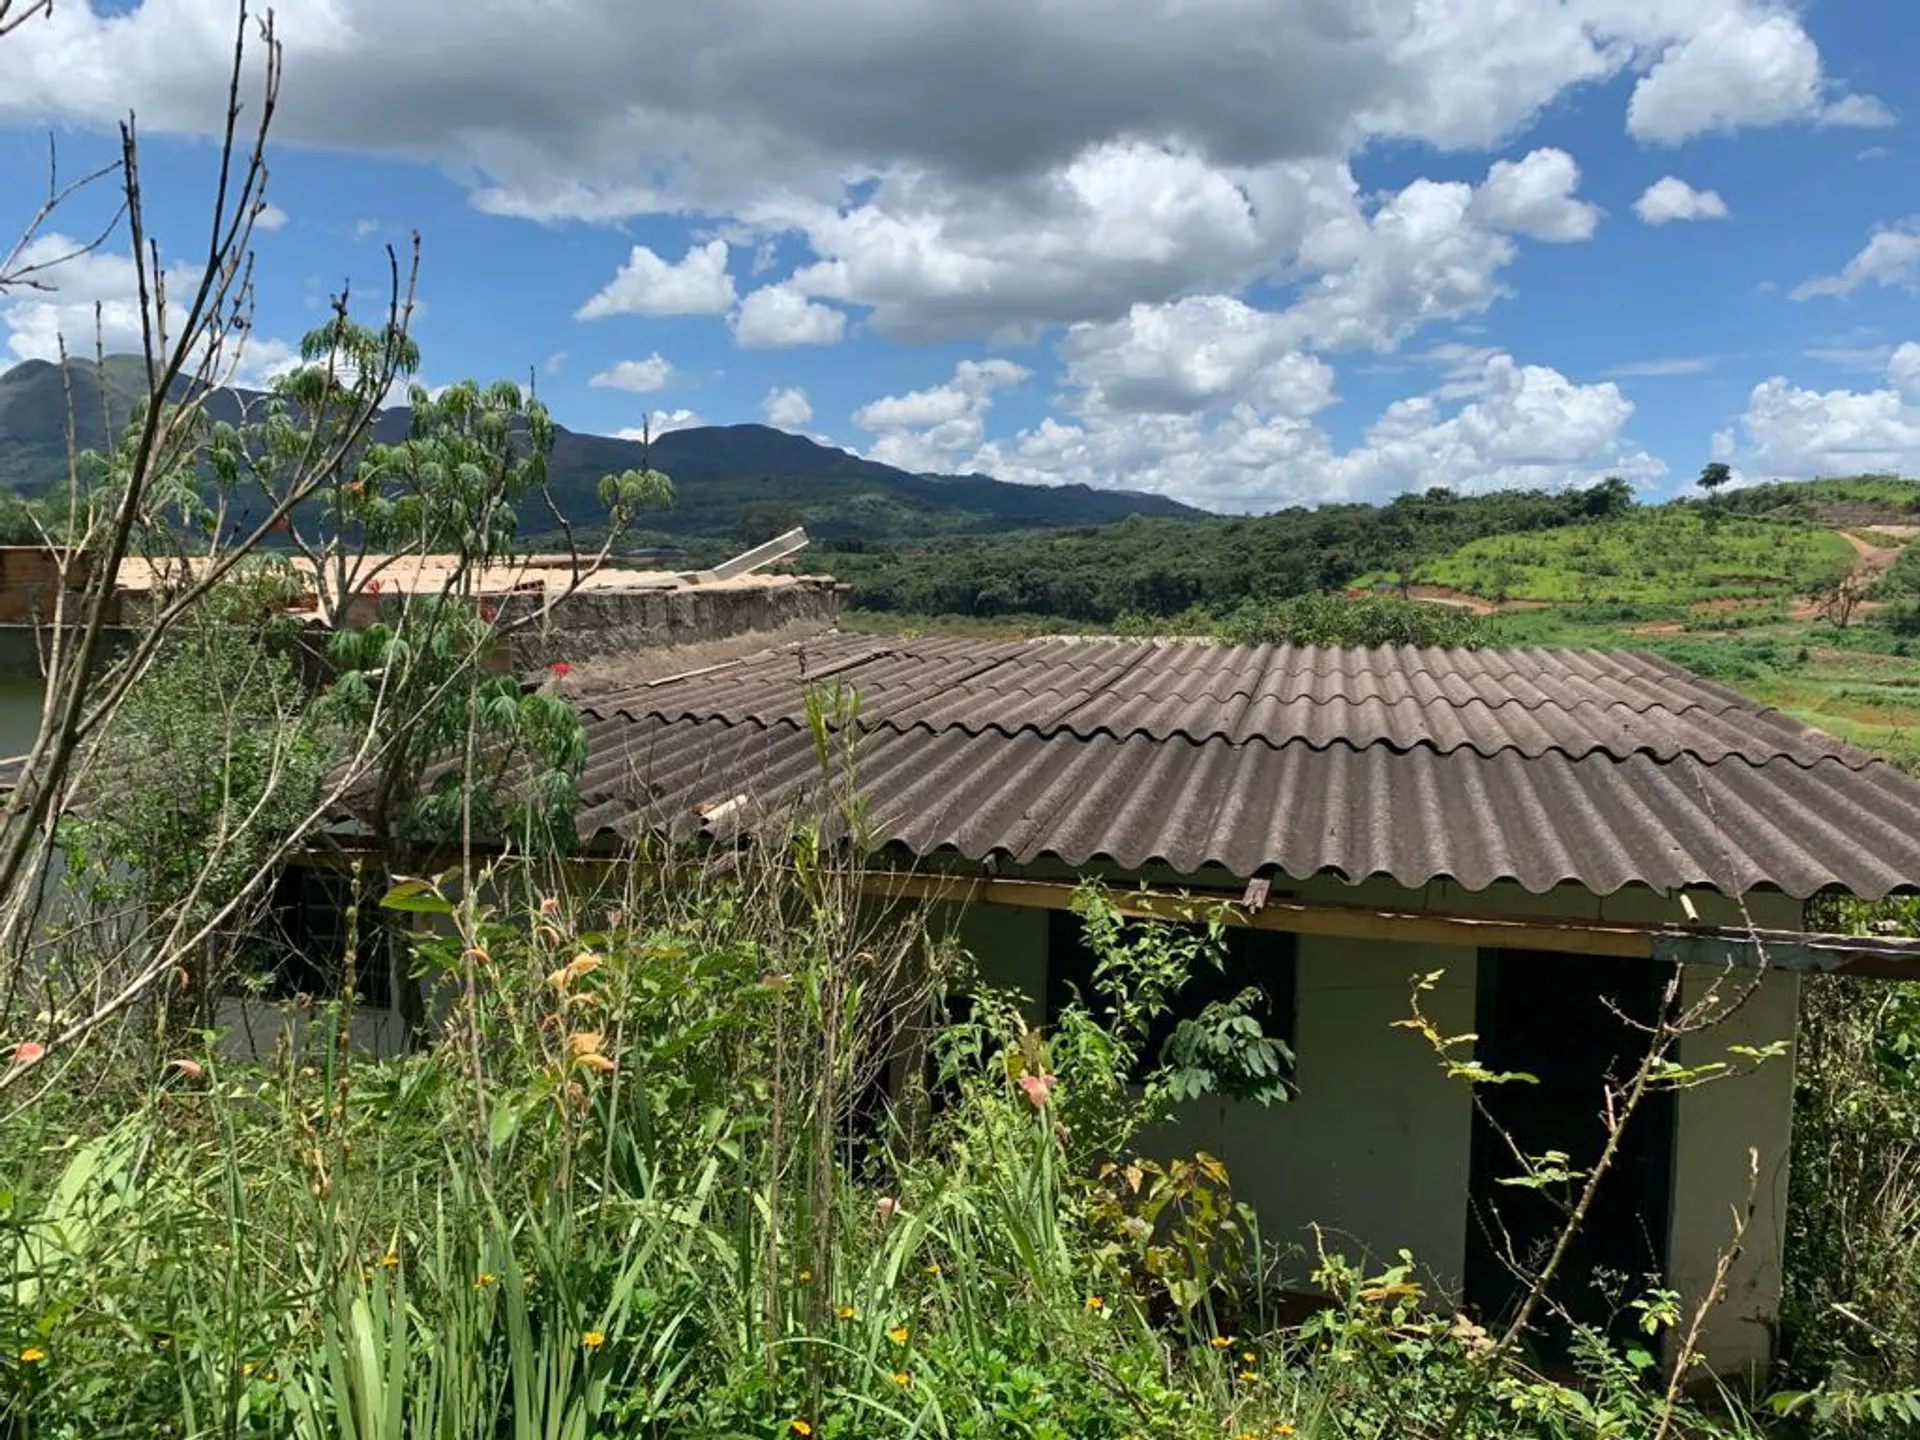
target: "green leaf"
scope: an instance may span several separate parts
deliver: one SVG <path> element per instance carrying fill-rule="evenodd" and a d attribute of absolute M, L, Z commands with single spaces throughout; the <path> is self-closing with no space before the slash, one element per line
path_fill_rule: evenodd
<path fill-rule="evenodd" d="M 436 892 L 430 882 L 418 878 L 399 882 L 383 895 L 380 902 L 381 908 L 408 913 L 451 914 L 455 911 L 451 903 Z"/>

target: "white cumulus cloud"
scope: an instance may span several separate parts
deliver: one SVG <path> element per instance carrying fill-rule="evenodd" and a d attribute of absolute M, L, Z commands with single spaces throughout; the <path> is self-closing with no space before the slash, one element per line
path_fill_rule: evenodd
<path fill-rule="evenodd" d="M 674 366 L 656 351 L 643 360 L 623 360 L 604 370 L 595 373 L 589 380 L 589 386 L 596 388 L 608 388 L 641 393 L 656 391 L 665 387 L 675 373 Z"/>
<path fill-rule="evenodd" d="M 798 432 L 812 422 L 813 410 L 805 390 L 799 387 L 776 388 L 770 390 L 761 403 L 761 413 L 768 426 Z"/>
<path fill-rule="evenodd" d="M 1333 402 L 1333 371 L 1323 360 L 1299 352 L 1300 326 L 1284 313 L 1259 310 L 1232 296 L 1206 295 L 1157 306 L 1136 305 L 1123 319 L 1103 325 L 1084 324 L 1070 328 L 1061 346 L 1067 380 L 1084 391 L 1083 403 L 1104 410 L 1181 413 L 1203 410 L 1222 403 L 1249 400 L 1296 415 L 1310 414 Z"/>
<path fill-rule="evenodd" d="M 1522 234 L 1543 241 L 1562 243 L 1590 239 L 1601 215 L 1597 206 L 1574 197 L 1580 178 L 1579 166 L 1567 152 L 1556 148 L 1537 149 L 1518 161 L 1497 161 L 1474 197 L 1473 218 L 1490 228 Z"/>
<path fill-rule="evenodd" d="M 1882 124 L 1886 108 L 1869 96 L 1843 95 L 1830 100 L 1819 51 L 1795 14 L 1758 1 L 1699 7 L 1708 17 L 1668 44 L 1647 74 L 1635 86 L 1628 107 L 1628 131 L 1640 140 L 1673 146 L 1700 135 L 1795 121 L 1811 121 L 1828 124 Z"/>
<path fill-rule="evenodd" d="M 872 458 L 916 473 L 953 470 L 956 461 L 982 445 L 986 416 L 996 391 L 1023 384 L 1032 377 L 1026 368 L 1001 357 L 983 361 L 961 360 L 949 381 L 925 389 L 881 397 L 854 411 L 853 424 L 877 436 L 868 452 Z"/>
<path fill-rule="evenodd" d="M 1863 472 L 1912 472 L 1920 467 L 1920 343 L 1901 344 L 1887 361 L 1884 386 L 1873 390 L 1808 390 L 1778 375 L 1754 386 L 1740 421 L 1751 468 L 1772 476 L 1795 478 Z"/>
<path fill-rule="evenodd" d="M 1729 213 L 1724 201 L 1717 191 L 1696 189 L 1676 176 L 1668 175 L 1652 183 L 1635 202 L 1634 211 L 1645 224 L 1658 226 L 1677 221 L 1689 221 L 1725 218 Z"/>
<path fill-rule="evenodd" d="M 1464 351 L 1444 362 L 1449 380 L 1438 390 L 1396 401 L 1366 429 L 1359 444 L 1341 451 L 1310 416 L 1242 401 L 1194 411 L 1120 411 L 1091 404 L 1069 418 L 1051 416 L 1007 439 L 988 442 L 947 468 L 976 469 L 1006 478 L 1143 489 L 1222 510 L 1261 510 L 1284 504 L 1346 499 L 1380 499 L 1403 490 L 1441 485 L 1463 491 L 1590 483 L 1612 473 L 1642 484 L 1659 478 L 1666 468 L 1624 433 L 1634 407 L 1612 383 L 1581 384 L 1548 367 L 1523 365 L 1505 353 Z"/>
<path fill-rule="evenodd" d="M 1447 194 L 1406 190 L 1386 216 L 1357 195 L 1347 163 L 1378 139 L 1455 149 L 1506 145 L 1557 99 L 1612 78 L 1637 77 L 1626 119 L 1636 136 L 1661 143 L 1752 124 L 1880 122 L 1885 107 L 1835 89 L 1796 10 L 1772 0 L 1369 0 L 1360 6 L 1325 0 L 1057 0 L 1045 5 L 958 5 L 941 0 L 722 0 L 673 8 L 636 27 L 620 0 L 547 0 L 535 25 L 513 6 L 467 7 L 454 46 L 433 9 L 374 0 L 326 0 L 282 17 L 290 85 L 279 112 L 282 141 L 395 155 L 442 165 L 491 213 L 606 222 L 643 214 L 697 215 L 754 255 L 795 254 L 792 292 L 815 303 L 858 308 L 876 333 L 905 338 L 1033 335 L 1046 326 L 1116 321 L 1134 306 L 1324 274 L 1330 233 L 1384 227 Z M 128 11 L 65 3 L 0 51 L 0 119 L 107 124 L 135 105 L 150 129 L 205 132 L 212 127 L 231 40 L 223 0 L 147 0 Z M 1592 234 L 1598 211 L 1572 193 L 1579 169 L 1563 151 L 1544 149 L 1492 167 L 1460 229 L 1481 244 L 1459 286 L 1434 265 L 1426 288 L 1457 291 L 1465 304 L 1504 240 L 1570 241 Z M 724 314 L 737 300 L 718 237 L 677 263 L 642 246 L 582 313 Z M 773 295 L 742 306 L 742 329 L 773 342 L 785 314 L 816 344 L 843 323 Z M 1354 344 L 1401 327 L 1346 324 Z"/>
<path fill-rule="evenodd" d="M 1813 278 L 1803 283 L 1792 292 L 1792 299 L 1803 300 L 1818 296 L 1845 296 L 1864 285 L 1893 286 L 1913 289 L 1920 280 L 1920 216 L 1915 216 L 1875 231 L 1864 248 L 1854 256 L 1838 274 Z"/>
<path fill-rule="evenodd" d="M 680 263 L 667 262 L 645 245 L 635 245 L 614 277 L 576 311 L 576 318 L 584 320 L 626 313 L 660 316 L 724 314 L 734 302 L 735 287 L 728 269 L 729 248 L 725 240 L 717 240 L 690 248 Z"/>
<path fill-rule="evenodd" d="M 844 338 L 847 322 L 846 312 L 810 300 L 791 284 L 765 286 L 749 293 L 741 302 L 730 321 L 736 341 L 746 349 L 835 344 Z"/>

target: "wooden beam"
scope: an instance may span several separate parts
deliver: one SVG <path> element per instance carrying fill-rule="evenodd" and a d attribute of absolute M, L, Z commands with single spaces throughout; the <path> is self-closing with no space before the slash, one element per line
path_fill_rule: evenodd
<path fill-rule="evenodd" d="M 1206 889 L 1174 891 L 1108 886 L 1109 900 L 1121 914 L 1134 918 L 1179 922 L 1217 921 L 1223 925 L 1384 944 L 1430 944 L 1473 949 L 1494 948 L 1624 958 L 1646 958 L 1674 964 L 1733 966 L 1892 979 L 1920 979 L 1920 940 L 1717 927 L 1405 910 L 1270 897 L 1258 909 L 1245 906 L 1245 892 Z M 949 872 L 867 869 L 857 875 L 860 892 L 886 902 L 980 903 L 1046 910 L 1070 910 L 1079 887 L 1075 883 Z M 579 856 L 567 862 L 587 871 L 615 870 L 637 863 L 621 857 Z M 308 852 L 306 863 L 330 863 L 324 853 Z M 436 858 L 444 864 L 458 863 L 450 852 Z M 331 864 L 348 858 L 338 851 Z"/>
<path fill-rule="evenodd" d="M 1920 940 L 1700 926 L 1694 927 L 1386 909 L 1275 898 L 1251 912 L 1239 903 L 1240 897 L 1224 891 L 1170 892 L 1112 890 L 1109 899 L 1124 916 L 1171 921 L 1205 921 L 1316 936 L 1383 943 L 1426 943 L 1476 949 L 1494 948 L 1656 960 L 1668 963 L 1774 969 L 1880 978 L 1920 978 Z M 1056 910 L 1070 909 L 1077 887 L 1069 883 L 905 872 L 867 871 L 862 889 L 878 898 L 984 903 Z"/>
<path fill-rule="evenodd" d="M 1262 908 L 1250 911 L 1238 905 L 1239 896 L 1223 892 L 1170 892 L 1114 889 L 1109 895 L 1117 910 L 1130 917 L 1177 921 L 1219 920 L 1222 924 L 1329 937 L 1386 942 L 1551 950 L 1572 953 L 1644 958 L 1652 956 L 1651 933 L 1646 927 L 1579 921 L 1468 916 L 1439 912 L 1395 910 L 1270 898 Z M 1058 910 L 1070 909 L 1077 887 L 1063 882 L 984 878 L 904 872 L 868 871 L 862 888 L 881 898 L 964 901 Z"/>

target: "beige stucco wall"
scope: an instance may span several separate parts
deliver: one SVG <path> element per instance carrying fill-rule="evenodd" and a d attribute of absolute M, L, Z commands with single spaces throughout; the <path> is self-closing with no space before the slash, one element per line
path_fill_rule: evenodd
<path fill-rule="evenodd" d="M 1269 1109 L 1222 1101 L 1197 1104 L 1141 1138 L 1142 1153 L 1161 1158 L 1206 1149 L 1226 1162 L 1238 1197 L 1255 1206 L 1268 1250 L 1284 1252 L 1280 1274 L 1287 1283 L 1303 1286 L 1312 1270 L 1312 1225 L 1320 1223 L 1330 1246 L 1373 1261 L 1390 1261 L 1401 1247 L 1411 1250 L 1435 1293 L 1457 1296 L 1464 1266 L 1473 1110 L 1468 1088 L 1445 1078 L 1423 1041 L 1394 1023 L 1407 1017 L 1412 976 L 1443 972 L 1423 1008 L 1444 1034 L 1474 1029 L 1478 954 L 1463 947 L 1370 943 L 1302 936 L 1298 952 L 1295 1036 L 1299 1095 Z M 1751 1226 L 1705 1331 L 1706 1353 L 1722 1374 L 1768 1361 L 1780 1287 L 1792 1094 L 1790 1056 L 1678 1096 L 1669 1239 L 1671 1279 L 1688 1314 L 1710 1287 L 1717 1257 L 1730 1238 L 1733 1212 L 1748 1205 L 1748 1150 L 1760 1151 L 1761 1174 Z M 1600 897 L 1570 888 L 1541 897 L 1511 885 L 1476 894 L 1442 883 L 1415 892 L 1378 881 L 1360 886 L 1319 882 L 1287 889 L 1300 898 L 1397 909 L 1655 922 L 1687 919 L 1677 899 L 1644 891 Z M 1024 992 L 1036 1021 L 1045 991 L 1046 913 L 989 904 L 945 911 L 988 983 Z M 1729 1059 L 1727 1047 L 1793 1040 L 1798 977 L 1778 970 L 1765 975 L 1727 1022 L 1685 1044 L 1683 1064 Z M 1802 907 L 1786 896 L 1750 896 L 1746 913 L 1761 928 L 1798 929 Z M 1699 969 L 1685 977 L 1690 1001 L 1717 981 L 1730 996 L 1755 976 Z M 1740 908 L 1716 896 L 1699 895 L 1693 906 L 1704 924 L 1740 924 Z"/>
<path fill-rule="evenodd" d="M 1768 1364 L 1782 1283 L 1793 1092 L 1792 1053 L 1756 1066 L 1727 1050 L 1732 1044 L 1759 1047 L 1794 1039 L 1799 976 L 1773 970 L 1759 977 L 1701 967 L 1687 971 L 1684 994 L 1690 1004 L 1708 1000 L 1707 990 L 1717 986 L 1720 1000 L 1746 997 L 1723 1023 L 1683 1041 L 1680 1060 L 1689 1066 L 1724 1061 L 1739 1067 L 1743 1073 L 1682 1092 L 1678 1098 L 1670 1239 L 1671 1279 L 1689 1313 L 1710 1287 L 1717 1257 L 1733 1240 L 1735 1216 L 1752 1201 L 1752 1219 L 1727 1279 L 1725 1298 L 1711 1310 L 1705 1333 L 1705 1350 L 1721 1373 Z M 1757 1153 L 1757 1183 L 1750 1183 L 1750 1151 Z"/>
<path fill-rule="evenodd" d="M 1363 946 L 1304 936 L 1298 949 L 1295 1035 L 1297 1096 L 1269 1107 L 1218 1101 L 1188 1106 L 1173 1124 L 1142 1138 L 1147 1153 L 1175 1154 L 1205 1148 L 1226 1162 L 1236 1195 L 1254 1207 L 1267 1251 L 1280 1259 L 1279 1277 L 1290 1288 L 1307 1290 L 1315 1263 L 1313 1226 L 1321 1225 L 1327 1248 L 1373 1263 L 1391 1262 L 1400 1248 L 1411 1250 L 1435 1292 L 1456 1295 L 1463 1267 L 1472 1104 L 1467 1086 L 1447 1081 L 1423 1040 L 1394 1022 L 1408 1018 L 1412 976 L 1444 971 L 1422 1008 L 1448 1034 L 1472 1030 L 1476 958 L 1472 952 L 1434 946 Z"/>

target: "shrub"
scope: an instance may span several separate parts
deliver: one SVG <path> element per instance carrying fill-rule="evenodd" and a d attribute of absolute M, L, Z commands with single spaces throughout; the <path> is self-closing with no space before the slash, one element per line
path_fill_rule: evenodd
<path fill-rule="evenodd" d="M 1485 623 L 1465 607 L 1386 596 L 1355 597 L 1318 594 L 1274 602 L 1248 602 L 1225 616 L 1216 627 L 1219 637 L 1238 644 L 1278 644 L 1375 646 L 1398 645 L 1476 647 L 1488 642 Z"/>

